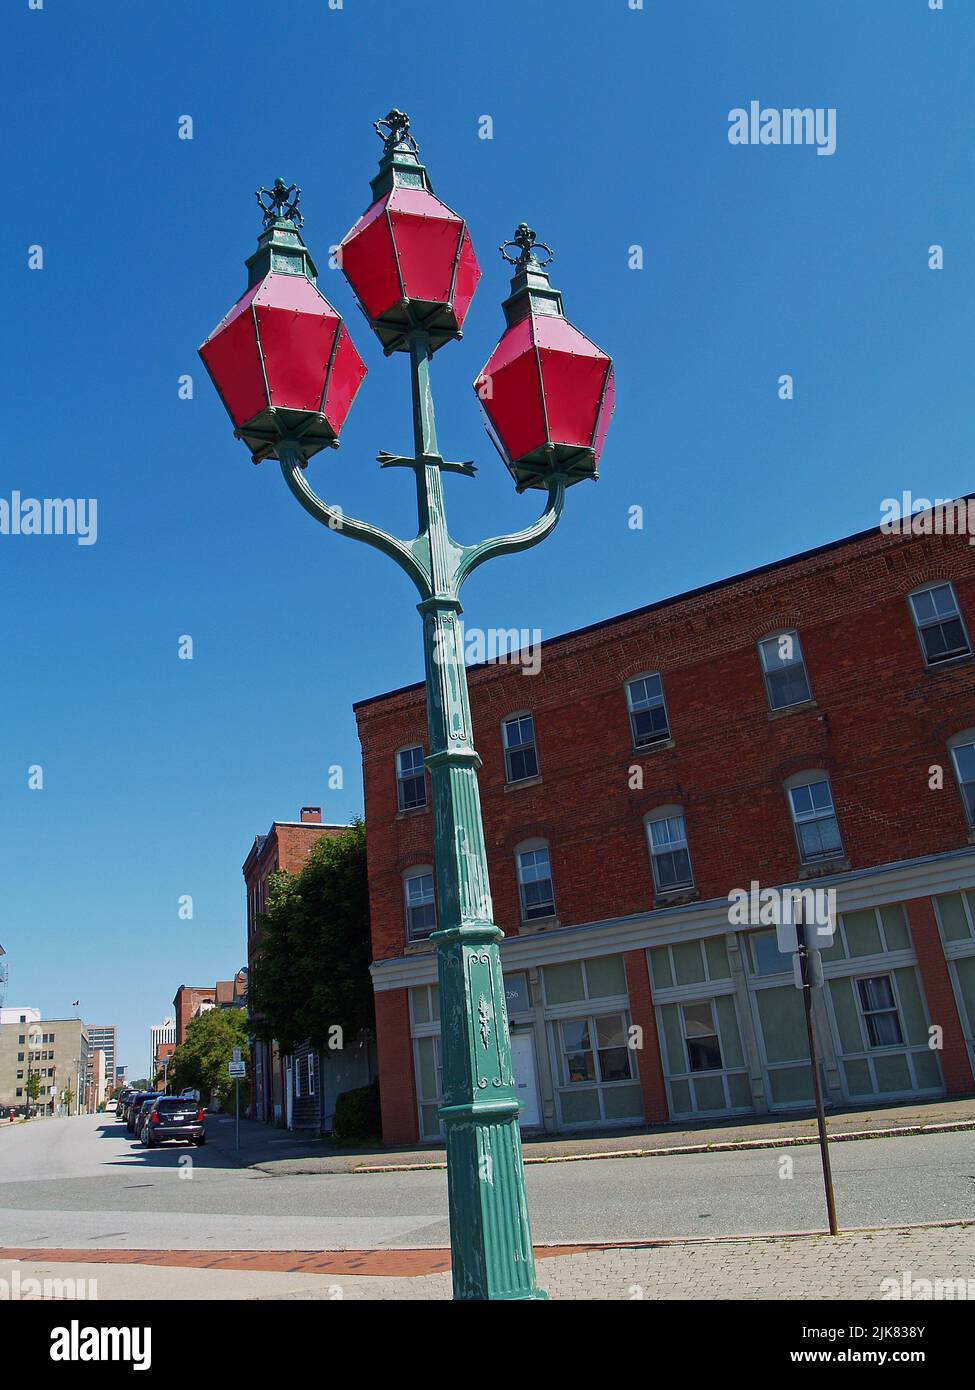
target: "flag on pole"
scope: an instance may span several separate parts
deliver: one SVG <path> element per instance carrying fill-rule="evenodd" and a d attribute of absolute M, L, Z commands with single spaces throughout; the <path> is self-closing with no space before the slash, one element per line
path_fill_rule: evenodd
<path fill-rule="evenodd" d="M 79 1007 L 80 1005 L 80 1000 L 74 1000 L 76 1001 L 72 1001 L 72 1007 Z"/>

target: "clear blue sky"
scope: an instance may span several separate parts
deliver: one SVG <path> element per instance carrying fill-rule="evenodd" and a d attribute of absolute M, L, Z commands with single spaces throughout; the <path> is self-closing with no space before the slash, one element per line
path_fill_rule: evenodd
<path fill-rule="evenodd" d="M 484 271 L 463 339 L 435 359 L 441 444 L 447 457 L 478 459 L 478 480 L 447 479 L 452 528 L 462 540 L 528 523 L 537 499 L 518 497 L 483 433 L 470 384 L 498 338 L 507 277 L 494 248 L 524 218 L 559 251 L 553 271 L 571 318 L 617 359 L 618 402 L 598 484 L 574 487 L 564 525 L 536 552 L 487 565 L 465 593 L 470 624 L 560 632 L 876 524 L 888 494 L 952 495 L 973 489 L 973 4 L 954 0 L 935 13 L 921 0 L 652 0 L 543 0 L 460 6 L 447 0 L 347 0 L 337 12 L 323 0 L 44 0 L 5 0 L 3 18 L 6 191 L 1 231 L 4 399 L 0 495 L 97 497 L 98 544 L 82 548 L 69 538 L 0 536 L 4 669 L 0 813 L 10 1003 L 36 1004 L 55 1017 L 80 996 L 85 1019 L 121 1026 L 120 1060 L 145 1070 L 149 1027 L 167 1013 L 176 986 L 229 977 L 246 959 L 242 862 L 254 835 L 312 802 L 337 822 L 362 808 L 352 701 L 419 678 L 422 668 L 413 590 L 383 557 L 324 532 L 295 505 L 274 466 L 252 467 L 196 358 L 196 347 L 239 294 L 259 226 L 252 190 L 280 174 L 303 185 L 307 243 L 320 261 L 365 208 L 380 146 L 370 124 L 393 104 L 407 109 L 439 195 L 467 216 Z M 411 478 L 379 471 L 374 454 L 410 446 L 406 362 L 382 359 L 340 273 L 323 271 L 322 290 L 345 315 L 370 370 L 337 452 L 313 461 L 311 482 L 348 511 L 412 535 Z M 837 150 L 730 145 L 727 113 L 755 99 L 767 107 L 835 107 Z M 326 789 L 331 763 L 347 769 L 344 791 Z M 177 399 L 177 378 L 194 374 L 193 401 Z M 780 374 L 795 376 L 795 400 L 778 399 Z M 945 269 L 928 270 L 930 244 L 945 246 Z M 44 270 L 27 270 L 28 245 L 43 246 Z M 179 635 L 193 636 L 195 660 L 177 660 Z M 44 790 L 27 790 L 27 768 L 43 766 Z M 632 504 L 645 507 L 645 530 L 627 528 Z M 176 138 L 180 116 L 193 116 L 194 140 Z M 180 894 L 194 898 L 192 922 L 177 917 Z M 632 244 L 644 247 L 644 270 L 627 267 Z M 483 115 L 493 117 L 494 139 L 477 138 Z"/>

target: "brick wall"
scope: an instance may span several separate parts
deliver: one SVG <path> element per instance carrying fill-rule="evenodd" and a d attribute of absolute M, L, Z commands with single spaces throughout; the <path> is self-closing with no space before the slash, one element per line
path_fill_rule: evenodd
<path fill-rule="evenodd" d="M 507 935 L 519 930 L 514 848 L 521 840 L 540 835 L 549 841 L 558 916 L 563 926 L 641 912 L 653 907 L 654 892 L 642 817 L 663 803 L 682 805 L 700 898 L 723 896 L 754 878 L 765 884 L 792 880 L 800 867 L 782 781 L 796 771 L 821 768 L 829 772 L 844 846 L 853 869 L 963 847 L 969 833 L 945 745 L 952 733 L 975 724 L 974 664 L 926 672 L 905 596 L 928 580 L 952 579 L 971 634 L 975 627 L 975 551 L 962 536 L 900 538 L 873 532 L 546 644 L 539 674 L 528 678 L 517 667 L 485 666 L 470 671 L 472 719 L 483 764 L 480 780 L 496 920 Z M 422 689 L 412 688 L 356 706 L 363 756 L 374 957 L 401 956 L 405 942 L 401 874 L 409 866 L 433 861 L 430 812 L 397 815 L 394 751 L 412 742 L 427 744 Z M 775 716 L 768 710 L 756 642 L 781 626 L 799 630 L 815 706 Z M 674 745 L 632 751 L 624 681 L 646 672 L 662 673 Z M 500 725 L 504 716 L 527 709 L 534 713 L 541 783 L 505 791 Z M 929 768 L 937 762 L 945 768 L 945 790 L 928 789 Z M 642 771 L 643 788 L 630 786 L 634 766 Z"/>

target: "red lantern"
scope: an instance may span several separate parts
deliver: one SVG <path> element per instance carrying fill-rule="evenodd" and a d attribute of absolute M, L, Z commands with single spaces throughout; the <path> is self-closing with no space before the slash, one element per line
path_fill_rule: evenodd
<path fill-rule="evenodd" d="M 375 126 L 379 135 L 388 130 L 378 175 L 370 182 L 375 200 L 341 242 L 340 264 L 386 353 L 408 349 L 409 330 L 421 327 L 429 336 L 430 352 L 461 335 L 462 325 L 481 274 L 464 220 L 434 196 L 425 167 L 419 161 L 417 144 L 409 132 L 409 119 L 401 112 L 393 111 Z"/>
<path fill-rule="evenodd" d="M 568 484 L 598 476 L 598 464 L 614 404 L 614 373 L 611 359 L 563 317 L 562 295 L 551 287 L 545 269 L 553 257 L 551 251 L 522 223 L 511 242 L 504 243 L 501 254 L 516 266 L 511 295 L 503 305 L 508 327 L 474 385 L 484 411 L 488 432 L 521 491 L 529 487 L 546 488 L 551 472 L 564 472 Z M 510 245 L 521 248 L 517 259 L 504 250 Z M 538 248 L 549 254 L 543 261 L 537 257 Z"/>
<path fill-rule="evenodd" d="M 325 447 L 337 447 L 340 432 L 367 370 L 342 320 L 316 286 L 316 268 L 297 229 L 302 221 L 295 202 L 286 208 L 280 198 L 292 192 L 279 179 L 272 194 L 272 209 L 265 208 L 265 225 L 255 253 L 248 261 L 249 287 L 198 350 L 233 422 L 236 434 L 250 447 L 255 464 L 275 452 L 283 436 L 298 442 L 305 459 Z"/>

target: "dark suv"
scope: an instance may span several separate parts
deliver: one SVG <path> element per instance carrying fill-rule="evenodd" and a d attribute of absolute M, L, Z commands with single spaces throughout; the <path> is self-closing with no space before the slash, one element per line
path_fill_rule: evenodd
<path fill-rule="evenodd" d="M 154 1099 L 157 1093 L 145 1091 L 133 1091 L 126 1101 L 125 1115 L 127 1128 L 131 1134 L 134 1130 L 136 1117 L 144 1101 L 148 1099 Z"/>
<path fill-rule="evenodd" d="M 177 1139 L 199 1145 L 206 1144 L 205 1111 L 194 1101 L 179 1097 L 159 1096 L 151 1106 L 141 1131 L 141 1142 L 148 1147 L 152 1147 L 163 1141 Z"/>

